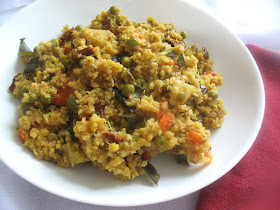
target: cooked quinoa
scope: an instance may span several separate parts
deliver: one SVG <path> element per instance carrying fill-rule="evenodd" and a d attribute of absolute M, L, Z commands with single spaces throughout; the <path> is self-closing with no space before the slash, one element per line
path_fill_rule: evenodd
<path fill-rule="evenodd" d="M 31 51 L 21 39 L 20 54 L 26 66 L 22 74 L 16 75 L 9 89 L 15 97 L 21 100 L 18 133 L 25 146 L 29 147 L 38 159 L 52 161 L 61 167 L 72 167 L 78 164 L 92 164 L 110 172 L 120 180 L 133 179 L 153 168 L 148 161 L 160 153 L 167 153 L 175 157 L 178 163 L 210 164 L 213 158 L 209 138 L 211 134 L 209 128 L 219 128 L 223 122 L 223 118 L 226 113 L 222 99 L 218 98 L 218 87 L 224 83 L 221 73 L 214 73 L 208 51 L 204 47 L 200 49 L 194 45 L 190 47 L 185 41 L 186 33 L 177 31 L 172 23 L 162 23 L 152 17 L 148 17 L 146 22 L 135 23 L 120 13 L 120 9 L 113 6 L 107 11 L 102 11 L 87 27 L 79 26 L 71 28 L 67 25 L 63 28 L 61 36 L 46 42 L 41 42 Z"/>

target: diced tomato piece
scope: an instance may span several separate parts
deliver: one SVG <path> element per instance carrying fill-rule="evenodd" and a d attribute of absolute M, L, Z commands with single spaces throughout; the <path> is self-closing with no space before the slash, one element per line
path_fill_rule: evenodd
<path fill-rule="evenodd" d="M 67 100 L 72 93 L 74 92 L 72 88 L 67 85 L 62 86 L 64 87 L 58 87 L 57 90 L 57 94 L 53 99 L 53 103 L 57 105 L 66 105 L 67 101 Z"/>
<path fill-rule="evenodd" d="M 143 158 L 149 162 L 151 160 L 151 156 L 150 156 L 145 153 L 142 154 L 142 158 Z"/>
<path fill-rule="evenodd" d="M 21 131 L 23 130 L 18 130 L 18 135 L 21 139 L 23 142 L 24 144 L 26 139 L 26 134 Z"/>
<path fill-rule="evenodd" d="M 65 55 L 68 55 L 71 51 L 73 49 L 65 47 L 63 52 L 64 52 Z"/>

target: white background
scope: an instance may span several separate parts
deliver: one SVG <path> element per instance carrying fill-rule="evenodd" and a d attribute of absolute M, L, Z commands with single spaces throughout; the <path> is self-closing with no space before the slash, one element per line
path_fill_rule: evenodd
<path fill-rule="evenodd" d="M 280 0 L 237 0 L 233 1 L 223 0 L 197 0 L 189 2 L 199 7 L 207 12 L 223 23 L 235 33 L 236 33 L 245 44 L 249 43 L 257 45 L 261 47 L 280 52 Z M 0 209 L 43 209 L 92 209 L 96 210 L 115 209 L 142 209 L 146 210 L 159 209 L 194 209 L 198 198 L 199 192 L 174 200 L 168 202 L 152 205 L 139 207 L 113 208 L 90 205 L 72 201 L 53 195 L 34 186 L 24 180 L 15 174 L 3 164 L 0 159 Z M 9 21 L 15 13 L 34 0 L 0 0 L 0 27 Z"/>

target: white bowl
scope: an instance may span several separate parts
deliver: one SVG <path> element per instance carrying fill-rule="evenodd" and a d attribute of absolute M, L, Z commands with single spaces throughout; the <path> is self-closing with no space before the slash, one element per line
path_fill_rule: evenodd
<path fill-rule="evenodd" d="M 7 24 L 0 29 L 1 37 L 0 41 L 1 99 L 0 109 L 1 115 L 0 123 L 1 129 L 0 135 L 1 139 L 0 156 L 2 161 L 17 174 L 33 184 L 47 191 L 66 198 L 87 203 L 111 206 L 130 206 L 152 204 L 177 198 L 194 192 L 210 184 L 221 177 L 237 164 L 250 148 L 256 137 L 262 122 L 264 111 L 264 90 L 261 77 L 255 61 L 245 46 L 236 36 L 220 23 L 207 14 L 183 1 L 175 0 L 125 0 L 119 1 L 77 0 L 40 0 L 23 9 Z M 206 47 L 210 53 L 210 58 L 215 60 L 214 70 L 222 73 L 224 78 L 224 84 L 220 89 L 220 97 L 224 99 L 224 105 L 228 113 L 225 117 L 225 121 L 221 128 L 214 130 L 211 137 L 212 149 L 214 160 L 210 166 L 194 166 L 186 167 L 176 164 L 175 160 L 165 155 L 161 155 L 153 159 L 152 163 L 157 169 L 161 177 L 157 188 L 146 174 L 132 181 L 119 182 L 110 174 L 93 167 L 80 166 L 72 168 L 61 168 L 50 162 L 37 160 L 29 149 L 23 146 L 21 141 L 17 135 L 16 129 L 18 117 L 17 107 L 20 103 L 8 93 L 8 88 L 12 81 L 13 76 L 24 69 L 18 57 L 19 38 L 25 37 L 28 45 L 33 48 L 42 40 L 46 41 L 58 36 L 62 28 L 66 23 L 70 26 L 80 25 L 89 25 L 91 21 L 102 9 L 106 10 L 113 5 L 119 6 L 128 18 L 137 21 L 145 21 L 148 16 L 153 16 L 159 20 L 172 22 L 178 30 L 185 30 L 187 34 L 187 41 L 190 45 L 195 44 L 199 47 Z"/>

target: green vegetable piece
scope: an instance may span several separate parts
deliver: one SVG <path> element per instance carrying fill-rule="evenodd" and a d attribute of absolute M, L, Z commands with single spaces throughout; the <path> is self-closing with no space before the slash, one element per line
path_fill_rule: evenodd
<path fill-rule="evenodd" d="M 130 47 L 134 48 L 134 47 L 138 46 L 138 41 L 135 39 L 137 38 L 131 37 L 126 41 L 126 44 Z"/>
<path fill-rule="evenodd" d="M 38 51 L 38 46 L 35 46 L 33 50 L 35 53 Z"/>
<path fill-rule="evenodd" d="M 22 56 L 33 56 L 37 53 L 31 51 L 29 47 L 27 45 L 24 40 L 25 40 L 25 38 L 21 38 L 20 40 L 19 55 Z"/>
<path fill-rule="evenodd" d="M 175 58 L 177 55 L 178 54 L 173 51 L 170 51 L 170 52 L 165 55 L 172 58 Z"/>
<path fill-rule="evenodd" d="M 206 86 L 201 85 L 198 87 L 202 90 L 201 91 L 204 95 L 208 92 L 208 88 L 204 87 Z"/>
<path fill-rule="evenodd" d="M 130 70 L 129 69 L 124 67 L 123 70 L 123 72 L 128 74 L 131 78 L 132 80 L 136 80 L 135 79 Z"/>
<path fill-rule="evenodd" d="M 30 104 L 34 104 L 35 102 L 38 98 L 37 94 L 33 92 L 29 92 L 28 94 L 29 98 L 27 102 L 26 103 Z"/>
<path fill-rule="evenodd" d="M 143 168 L 145 171 L 156 185 L 157 185 L 160 178 L 160 176 L 156 169 L 152 166 L 152 164 L 148 162 L 146 167 Z"/>
<path fill-rule="evenodd" d="M 136 79 L 135 81 L 137 85 L 137 87 L 138 85 L 140 89 L 141 87 L 142 91 L 143 92 L 146 87 L 146 81 L 143 79 Z"/>
<path fill-rule="evenodd" d="M 92 161 L 90 161 L 83 163 L 85 166 L 92 166 L 93 165 Z"/>
<path fill-rule="evenodd" d="M 23 115 L 25 115 L 28 110 L 29 110 L 30 106 L 30 104 L 24 103 L 23 102 L 20 106 L 20 113 Z"/>
<path fill-rule="evenodd" d="M 70 60 L 68 59 L 64 59 L 63 61 L 62 59 L 62 63 L 66 69 L 67 66 L 68 68 L 68 66 L 70 62 Z"/>
<path fill-rule="evenodd" d="M 212 97 L 212 100 L 217 100 L 218 96 L 218 93 L 215 91 L 214 90 L 210 90 L 208 93 L 208 95 L 211 99 Z"/>
<path fill-rule="evenodd" d="M 129 125 L 127 121 L 123 118 L 121 121 L 121 127 L 124 128 L 128 128 Z"/>
<path fill-rule="evenodd" d="M 135 97 L 140 98 L 141 98 L 141 96 L 144 90 L 142 88 L 135 86 L 135 92 L 134 93 Z"/>
<path fill-rule="evenodd" d="M 130 84 L 125 84 L 123 87 L 122 92 L 121 93 L 125 96 L 127 96 L 131 94 L 134 94 L 135 89 L 134 85 Z"/>
<path fill-rule="evenodd" d="M 75 28 L 75 30 L 80 32 L 81 30 L 82 32 L 83 26 L 81 25 L 77 25 Z"/>
<path fill-rule="evenodd" d="M 165 47 L 163 47 L 158 51 L 160 52 L 164 52 L 165 51 Z"/>
<path fill-rule="evenodd" d="M 196 98 L 193 99 L 194 108 L 197 109 L 198 108 L 198 104 L 197 103 Z"/>
<path fill-rule="evenodd" d="M 121 62 L 124 67 L 129 68 L 132 64 L 132 59 L 130 57 L 124 56 L 123 58 L 122 56 Z"/>
<path fill-rule="evenodd" d="M 119 42 L 122 42 L 126 40 L 127 39 L 123 36 L 122 35 L 119 39 Z"/>
<path fill-rule="evenodd" d="M 185 61 L 184 56 L 181 52 L 178 59 L 178 63 L 181 68 L 185 67 Z"/>
<path fill-rule="evenodd" d="M 118 8 L 115 6 L 111 6 L 109 10 L 109 12 L 113 15 L 114 15 L 118 12 Z"/>
<path fill-rule="evenodd" d="M 116 23 L 117 25 L 121 25 L 122 21 L 122 20 L 121 16 L 117 16 L 116 19 Z"/>
<path fill-rule="evenodd" d="M 141 117 L 137 117 L 135 118 L 127 116 L 124 116 L 123 118 L 127 123 L 130 129 L 132 129 L 132 130 L 136 128 L 137 124 L 143 119 Z"/>
<path fill-rule="evenodd" d="M 120 54 L 116 54 L 112 56 L 111 55 L 111 60 L 115 62 L 120 62 L 121 60 L 121 55 Z"/>
<path fill-rule="evenodd" d="M 175 159 L 178 164 L 187 165 L 188 167 L 189 164 L 187 160 L 187 157 L 181 154 L 180 155 L 176 155 L 175 158 Z"/>
<path fill-rule="evenodd" d="M 67 130 L 71 135 L 71 139 L 75 142 L 79 142 L 79 138 L 76 137 L 74 132 L 73 129 L 75 125 L 75 120 L 72 121 L 70 126 Z"/>
<path fill-rule="evenodd" d="M 181 31 L 180 34 L 182 38 L 182 39 L 186 39 L 187 35 L 185 31 Z"/>
<path fill-rule="evenodd" d="M 36 58 L 32 58 L 26 66 L 23 72 L 24 75 L 29 75 L 35 73 L 35 69 L 40 65 L 39 58 L 40 57 L 34 57 Z"/>
<path fill-rule="evenodd" d="M 162 149 L 166 148 L 168 143 L 166 138 L 163 136 L 159 136 L 155 138 L 154 142 Z"/>
<path fill-rule="evenodd" d="M 52 102 L 52 98 L 48 98 L 43 96 L 40 97 L 42 98 L 40 98 L 43 104 L 51 104 Z"/>
<path fill-rule="evenodd" d="M 176 96 L 176 99 L 179 101 L 183 101 L 185 98 L 186 97 L 186 93 L 184 92 L 178 92 Z"/>
<path fill-rule="evenodd" d="M 20 55 L 25 56 L 33 56 L 37 53 L 29 51 L 23 51 L 25 52 L 21 52 Z"/>
<path fill-rule="evenodd" d="M 30 91 L 26 88 L 21 88 L 20 90 L 20 94 L 23 95 L 24 93 L 28 93 Z"/>
<path fill-rule="evenodd" d="M 133 135 L 132 136 L 132 141 L 135 142 L 137 141 L 137 137 Z"/>
<path fill-rule="evenodd" d="M 77 99 L 75 95 L 71 94 L 67 100 L 67 104 L 70 109 L 75 113 L 78 113 L 79 107 L 77 103 L 76 102 Z"/>
<path fill-rule="evenodd" d="M 21 38 L 20 41 L 19 52 L 20 54 L 27 51 L 30 52 L 31 52 L 30 48 L 28 47 L 24 40 L 25 40 L 25 38 Z"/>
<path fill-rule="evenodd" d="M 52 44 L 56 47 L 59 47 L 59 43 L 57 39 L 52 39 L 50 40 Z"/>
<path fill-rule="evenodd" d="M 118 91 L 117 87 L 113 87 L 112 91 L 115 93 L 115 97 L 118 102 L 119 102 L 124 106 L 125 106 L 127 110 L 131 113 L 135 113 L 136 107 L 134 106 L 127 106 L 126 102 L 127 98 L 121 94 L 119 90 Z"/>

